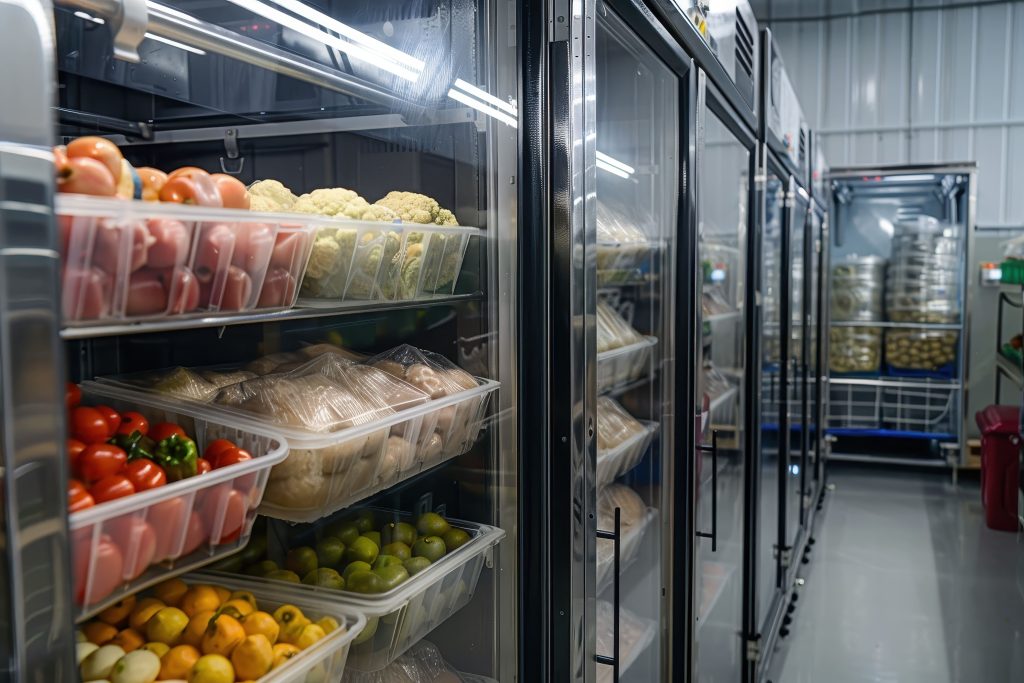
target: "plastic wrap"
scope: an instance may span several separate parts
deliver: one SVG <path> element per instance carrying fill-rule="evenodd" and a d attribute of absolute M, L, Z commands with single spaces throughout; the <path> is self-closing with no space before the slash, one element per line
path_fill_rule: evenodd
<path fill-rule="evenodd" d="M 598 518 L 597 525 L 600 530 L 614 531 L 614 509 L 620 507 L 621 540 L 620 563 L 623 567 L 635 559 L 646 526 L 653 516 L 653 512 L 647 508 L 638 494 L 626 485 L 612 484 L 599 491 L 597 501 Z M 598 594 L 610 583 L 614 556 L 614 542 L 609 539 L 597 539 L 597 578 Z"/>
<path fill-rule="evenodd" d="M 421 683 L 446 681 L 455 683 L 463 680 L 445 661 L 438 647 L 427 641 L 420 641 L 393 662 L 379 671 L 367 672 L 359 672 L 349 669 L 343 679 L 343 683 Z"/>
<path fill-rule="evenodd" d="M 624 673 L 653 641 L 658 627 L 654 621 L 640 617 L 629 610 L 620 606 L 619 611 L 619 638 L 620 676 Z M 614 651 L 614 621 L 615 613 L 614 606 L 608 601 L 598 600 L 596 604 L 596 651 L 600 653 L 610 653 Z M 597 666 L 597 681 L 613 683 L 613 672 L 611 666 Z"/>
<path fill-rule="evenodd" d="M 607 397 L 599 397 L 597 403 L 597 426 L 598 450 L 608 450 L 618 446 L 628 439 L 646 431 L 644 425 L 630 414 L 616 401 Z"/>
<path fill-rule="evenodd" d="M 598 353 L 644 341 L 645 338 L 629 325 L 621 315 L 607 302 L 599 301 L 597 305 L 597 349 Z"/>
<path fill-rule="evenodd" d="M 405 344 L 366 359 L 366 364 L 383 371 L 417 388 L 432 399 L 436 400 L 478 387 L 480 382 L 443 356 Z M 476 440 L 480 408 L 477 402 L 468 401 L 440 410 L 435 425 L 425 425 L 421 432 L 419 448 L 428 466 L 437 458 L 463 452 Z"/>
<path fill-rule="evenodd" d="M 597 251 L 597 277 L 599 285 L 615 284 L 628 281 L 634 276 L 637 268 L 648 255 L 652 246 L 648 237 L 638 225 L 636 220 L 630 218 L 627 211 L 621 207 L 599 198 L 596 211 Z M 639 223 L 648 224 L 652 222 L 648 216 L 641 216 Z"/>

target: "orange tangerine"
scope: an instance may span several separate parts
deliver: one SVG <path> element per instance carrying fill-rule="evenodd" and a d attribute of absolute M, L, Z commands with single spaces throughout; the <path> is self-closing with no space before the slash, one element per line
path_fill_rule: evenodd
<path fill-rule="evenodd" d="M 155 598 L 147 597 L 138 601 L 129 618 L 129 624 L 131 628 L 141 633 L 145 631 L 146 624 L 153 615 L 161 609 L 166 606 L 162 601 Z"/>
<path fill-rule="evenodd" d="M 204 654 L 217 654 L 228 657 L 236 646 L 244 640 L 246 635 L 241 623 L 233 617 L 224 613 L 213 616 L 202 638 L 200 648 Z"/>
<path fill-rule="evenodd" d="M 226 588 L 219 586 L 212 586 L 217 595 L 222 605 L 225 602 L 230 599 L 231 595 L 231 591 Z"/>
<path fill-rule="evenodd" d="M 253 635 L 260 634 L 265 636 L 269 640 L 272 645 L 277 642 L 280 631 L 280 626 L 269 613 L 261 611 L 257 611 L 243 617 L 242 624 L 247 635 Z"/>
<path fill-rule="evenodd" d="M 202 655 L 197 648 L 189 645 L 176 645 L 161 657 L 161 668 L 158 678 L 161 680 L 186 679 L 193 667 Z"/>
<path fill-rule="evenodd" d="M 103 610 L 96 616 L 99 620 L 104 622 L 113 626 L 121 626 L 129 617 L 136 604 L 136 597 L 133 595 L 129 595 L 113 605 Z"/>
<path fill-rule="evenodd" d="M 153 595 L 169 606 L 173 606 L 177 607 L 190 587 L 180 578 L 170 578 L 156 585 L 152 590 Z"/>
<path fill-rule="evenodd" d="M 201 612 L 208 611 L 216 611 L 221 604 L 221 600 L 215 589 L 209 585 L 199 584 L 189 588 L 183 596 L 179 606 L 190 618 Z"/>
<path fill-rule="evenodd" d="M 117 645 L 121 647 L 126 653 L 131 652 L 142 647 L 146 642 L 142 635 L 133 629 L 128 628 L 119 632 L 108 644 Z"/>
<path fill-rule="evenodd" d="M 240 619 L 256 610 L 251 603 L 243 599 L 230 599 L 221 605 L 219 611 L 230 615 L 237 619 Z"/>
<path fill-rule="evenodd" d="M 196 663 L 189 675 L 188 683 L 231 683 L 235 680 L 233 667 L 230 661 L 226 657 L 216 654 L 209 654 L 201 657 Z"/>
<path fill-rule="evenodd" d="M 273 657 L 272 669 L 276 669 L 285 664 L 293 657 L 299 654 L 300 650 L 296 646 L 285 643 L 278 643 L 272 647 Z"/>
<path fill-rule="evenodd" d="M 88 641 L 97 645 L 101 646 L 107 643 L 117 636 L 118 632 L 117 628 L 111 625 L 101 621 L 91 621 L 83 626 L 82 630 Z"/>
<path fill-rule="evenodd" d="M 272 645 L 266 637 L 260 634 L 248 636 L 233 649 L 231 656 L 231 661 L 234 667 L 236 676 L 247 679 L 258 679 L 269 671 L 273 663 L 273 654 Z"/>
<path fill-rule="evenodd" d="M 204 611 L 192 617 L 181 637 L 181 642 L 198 648 L 201 644 L 202 638 L 208 626 L 210 621 L 217 614 L 213 611 Z"/>

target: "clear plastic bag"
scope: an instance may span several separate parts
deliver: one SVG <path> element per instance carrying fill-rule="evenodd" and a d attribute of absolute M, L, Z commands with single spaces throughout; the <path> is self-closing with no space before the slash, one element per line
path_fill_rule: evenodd
<path fill-rule="evenodd" d="M 612 349 L 618 348 L 643 341 L 644 337 L 631 327 L 619 313 L 610 304 L 600 300 L 597 305 L 597 349 L 598 353 Z"/>
<path fill-rule="evenodd" d="M 598 447 L 599 451 L 612 449 L 628 439 L 646 431 L 644 425 L 633 417 L 616 401 L 607 397 L 599 397 L 596 408 Z"/>
<path fill-rule="evenodd" d="M 651 250 L 651 241 L 637 223 L 648 225 L 652 223 L 650 216 L 640 216 L 635 220 L 629 217 L 629 213 L 636 213 L 634 209 L 627 210 L 604 199 L 599 199 L 596 206 L 597 260 L 598 282 L 603 285 L 626 281 Z"/>
<path fill-rule="evenodd" d="M 445 661 L 439 649 L 428 641 L 420 641 L 405 653 L 383 669 L 371 672 L 359 672 L 352 669 L 347 670 L 342 683 L 432 683 L 436 681 L 450 681 L 455 682 L 463 680 Z"/>

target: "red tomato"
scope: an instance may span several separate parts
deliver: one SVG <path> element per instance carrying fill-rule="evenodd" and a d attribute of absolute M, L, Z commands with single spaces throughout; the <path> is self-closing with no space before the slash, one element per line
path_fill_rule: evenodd
<path fill-rule="evenodd" d="M 104 405 L 98 405 L 93 408 L 102 414 L 108 426 L 108 437 L 115 434 L 121 422 L 121 416 L 111 407 Z"/>
<path fill-rule="evenodd" d="M 143 491 L 162 486 L 167 483 L 166 475 L 163 469 L 156 463 L 150 460 L 143 458 L 127 463 L 124 473 L 133 486 L 136 491 Z"/>
<path fill-rule="evenodd" d="M 212 465 L 222 451 L 233 448 L 236 448 L 235 444 L 229 440 L 221 438 L 213 441 L 208 444 L 203 451 L 203 457 L 209 461 Z"/>
<path fill-rule="evenodd" d="M 128 516 L 113 519 L 105 526 L 109 531 L 111 539 L 120 549 L 123 559 L 123 578 L 130 581 L 142 574 L 154 561 L 157 549 L 157 537 L 153 527 L 142 518 L 134 516 Z"/>
<path fill-rule="evenodd" d="M 84 443 L 76 439 L 70 438 L 66 440 L 70 469 L 73 475 L 77 476 L 78 470 L 78 463 L 80 455 L 88 447 Z"/>
<path fill-rule="evenodd" d="M 69 416 L 69 424 L 71 435 L 75 438 L 88 444 L 103 442 L 109 437 L 108 424 L 103 414 L 94 408 L 79 406 L 71 410 Z"/>
<path fill-rule="evenodd" d="M 180 554 L 180 547 L 183 541 L 190 510 L 186 505 L 186 500 L 179 498 L 173 498 L 152 505 L 148 514 L 148 520 L 156 533 L 157 544 L 154 562 L 177 558 Z"/>
<path fill-rule="evenodd" d="M 119 548 L 107 535 L 102 535 L 94 547 L 92 540 L 92 534 L 81 538 L 72 548 L 73 562 L 73 583 L 76 603 L 80 605 L 91 605 L 103 600 L 122 582 L 123 557 Z"/>
<path fill-rule="evenodd" d="M 81 391 L 78 385 L 72 382 L 66 382 L 65 389 L 65 399 L 66 409 L 69 411 L 79 405 L 81 400 Z"/>
<path fill-rule="evenodd" d="M 98 504 L 130 495 L 135 493 L 135 489 L 130 480 L 126 477 L 122 475 L 111 475 L 101 479 L 92 486 L 89 491 L 96 503 Z"/>
<path fill-rule="evenodd" d="M 202 519 L 196 511 L 192 511 L 188 520 L 184 541 L 180 555 L 188 555 L 197 549 L 209 536 L 209 532 L 207 531 Z"/>
<path fill-rule="evenodd" d="M 245 523 L 246 515 L 246 508 L 245 497 L 229 484 L 223 484 L 206 490 L 200 506 L 213 544 L 222 544 L 237 540 Z"/>
<path fill-rule="evenodd" d="M 149 427 L 149 423 L 146 417 L 139 413 L 134 411 L 127 411 L 121 415 L 121 423 L 116 433 L 124 435 L 129 435 L 135 431 L 139 431 L 142 435 L 148 435 Z"/>
<path fill-rule="evenodd" d="M 81 482 L 74 479 L 70 479 L 68 489 L 68 512 L 73 513 L 93 506 L 95 503 L 92 497 Z"/>
<path fill-rule="evenodd" d="M 247 461 L 252 459 L 251 455 L 248 451 L 235 447 L 220 451 L 215 458 L 211 460 L 211 465 L 214 469 L 218 469 L 227 466 L 241 462 Z"/>
<path fill-rule="evenodd" d="M 183 428 L 176 424 L 166 422 L 162 422 L 151 426 L 147 435 L 153 440 L 158 442 L 168 437 L 173 434 L 177 434 L 181 438 L 189 438 Z"/>
<path fill-rule="evenodd" d="M 197 458 L 197 475 L 206 473 L 212 471 L 212 467 L 210 463 L 207 459 L 203 458 Z"/>
<path fill-rule="evenodd" d="M 90 484 L 104 478 L 118 474 L 123 470 L 127 461 L 127 455 L 125 451 L 116 445 L 104 443 L 94 443 L 87 447 L 78 458 L 78 467 L 80 476 L 85 482 Z"/>

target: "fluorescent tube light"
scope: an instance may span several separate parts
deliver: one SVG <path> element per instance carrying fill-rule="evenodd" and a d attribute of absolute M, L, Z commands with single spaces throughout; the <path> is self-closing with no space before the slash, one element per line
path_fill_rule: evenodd
<path fill-rule="evenodd" d="M 404 64 L 416 71 L 422 71 L 424 67 L 424 62 L 363 33 L 333 18 L 328 15 L 297 0 L 270 0 L 275 4 L 280 6 L 298 15 L 309 19 L 348 38 L 380 57 L 400 64 Z"/>
<path fill-rule="evenodd" d="M 83 11 L 75 11 L 74 16 L 87 21 L 102 25 L 105 24 L 105 20 L 97 17 L 92 16 Z"/>
<path fill-rule="evenodd" d="M 351 57 L 410 81 L 415 82 L 418 78 L 419 72 L 384 58 L 378 53 L 357 44 L 343 40 L 257 0 L 227 0 L 233 4 L 253 12 L 275 23 L 346 53 Z"/>
<path fill-rule="evenodd" d="M 194 47 L 171 39 L 148 32 L 143 35 L 148 39 L 163 43 L 170 46 L 199 55 L 207 55 L 206 51 Z M 105 20 L 101 18 L 95 17 L 83 11 L 76 11 L 73 16 L 101 25 L 105 24 Z"/>
<path fill-rule="evenodd" d="M 517 128 L 517 119 L 503 111 L 494 108 L 486 104 L 464 92 L 452 88 L 447 92 L 448 97 L 467 105 L 474 109 L 483 113 L 514 128 Z"/>
<path fill-rule="evenodd" d="M 606 171 L 624 179 L 630 178 L 630 174 L 617 167 L 606 162 L 599 157 L 596 162 L 597 168 Z"/>
<path fill-rule="evenodd" d="M 624 163 L 598 150 L 596 153 L 598 161 L 603 161 L 608 165 L 616 168 L 630 175 L 635 174 L 635 168 Z"/>
<path fill-rule="evenodd" d="M 492 105 L 506 112 L 510 115 L 517 118 L 518 114 L 516 107 L 510 103 L 502 100 L 479 88 L 461 79 L 457 79 L 454 84 L 456 88 L 459 88 L 483 101 Z"/>

